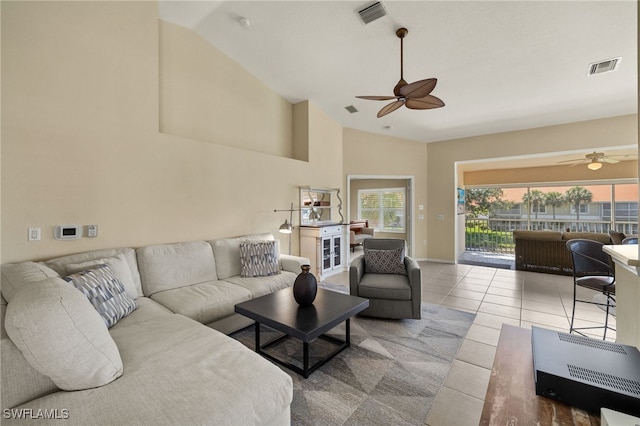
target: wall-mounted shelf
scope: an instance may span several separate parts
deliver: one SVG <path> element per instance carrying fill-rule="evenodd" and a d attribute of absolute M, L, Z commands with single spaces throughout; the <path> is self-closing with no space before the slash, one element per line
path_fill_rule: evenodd
<path fill-rule="evenodd" d="M 332 223 L 343 223 L 344 219 L 342 212 L 342 201 L 339 194 L 340 189 L 336 188 L 322 188 L 300 187 L 300 222 L 301 226 L 307 226 L 320 225 Z"/>

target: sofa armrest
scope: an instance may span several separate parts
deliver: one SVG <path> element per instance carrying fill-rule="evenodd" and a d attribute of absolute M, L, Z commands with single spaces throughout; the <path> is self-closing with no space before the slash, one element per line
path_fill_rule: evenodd
<path fill-rule="evenodd" d="M 301 267 L 306 264 L 310 264 L 310 260 L 308 258 L 290 255 L 285 254 L 281 254 L 279 259 L 283 270 L 296 273 L 297 274 L 301 273 Z"/>
<path fill-rule="evenodd" d="M 362 228 L 361 231 L 362 234 L 368 234 L 372 236 L 374 236 L 375 229 L 373 228 Z"/>
<path fill-rule="evenodd" d="M 363 276 L 365 267 L 364 262 L 364 256 L 360 256 L 352 261 L 349 271 L 350 294 L 357 296 L 358 292 L 357 287 Z"/>

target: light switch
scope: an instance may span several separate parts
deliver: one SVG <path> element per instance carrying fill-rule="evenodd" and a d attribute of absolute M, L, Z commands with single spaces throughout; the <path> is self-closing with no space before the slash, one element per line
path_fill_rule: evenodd
<path fill-rule="evenodd" d="M 41 239 L 41 228 L 37 228 L 33 227 L 35 228 L 28 228 L 28 241 L 40 241 Z"/>
<path fill-rule="evenodd" d="M 94 238 L 92 237 L 97 237 L 98 233 L 98 226 L 96 225 L 88 225 L 87 228 L 87 237 Z"/>
<path fill-rule="evenodd" d="M 424 220 L 424 215 L 423 214 L 419 214 L 419 220 Z"/>
<path fill-rule="evenodd" d="M 422 204 L 418 206 L 418 210 L 422 210 L 420 211 L 424 210 L 424 204 L 423 206 Z"/>
<path fill-rule="evenodd" d="M 438 214 L 437 216 L 437 220 L 439 221 L 443 221 L 444 219 L 444 214 Z"/>

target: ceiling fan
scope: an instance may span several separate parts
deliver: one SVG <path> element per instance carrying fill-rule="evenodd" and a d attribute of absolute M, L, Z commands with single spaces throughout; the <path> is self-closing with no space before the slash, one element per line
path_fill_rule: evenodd
<path fill-rule="evenodd" d="M 588 168 L 592 170 L 597 170 L 601 168 L 603 163 L 615 164 L 621 162 L 613 157 L 624 157 L 622 158 L 630 157 L 630 155 L 621 155 L 607 156 L 602 152 L 596 152 L 596 151 L 587 154 L 582 158 L 561 161 L 557 163 L 573 163 L 568 166 L 573 167 L 580 164 L 588 164 Z"/>
<path fill-rule="evenodd" d="M 442 100 L 434 96 L 430 95 L 437 83 L 437 78 L 432 78 L 421 80 L 408 84 L 403 77 L 403 39 L 408 33 L 407 28 L 401 28 L 396 31 L 397 37 L 400 38 L 401 46 L 400 80 L 393 89 L 394 96 L 357 96 L 357 98 L 371 100 L 388 100 L 395 99 L 395 101 L 385 106 L 378 112 L 377 117 L 380 118 L 394 111 L 404 105 L 408 108 L 413 109 L 430 109 L 443 107 L 445 105 Z"/>

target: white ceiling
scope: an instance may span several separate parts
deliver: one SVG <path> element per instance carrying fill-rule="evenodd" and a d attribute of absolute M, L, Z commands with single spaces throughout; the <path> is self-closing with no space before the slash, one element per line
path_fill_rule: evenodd
<path fill-rule="evenodd" d="M 160 1 L 160 18 L 193 29 L 275 91 L 294 103 L 308 99 L 343 126 L 423 142 L 428 142 L 637 113 L 637 3 L 633 1 L 384 1 L 388 15 L 367 25 L 362 24 L 356 10 L 373 3 L 365 1 Z M 409 82 L 431 77 L 439 78 L 433 94 L 442 99 L 447 106 L 432 110 L 410 110 L 404 107 L 380 119 L 375 115 L 385 102 L 356 99 L 356 95 L 390 95 L 399 78 L 400 43 L 394 32 L 403 25 L 410 31 L 404 41 L 404 78 Z M 588 64 L 620 56 L 624 57 L 618 71 L 587 77 Z M 246 17 L 252 25 L 245 29 L 237 22 L 240 17 Z M 343 107 L 354 105 L 360 111 L 351 115 Z"/>

